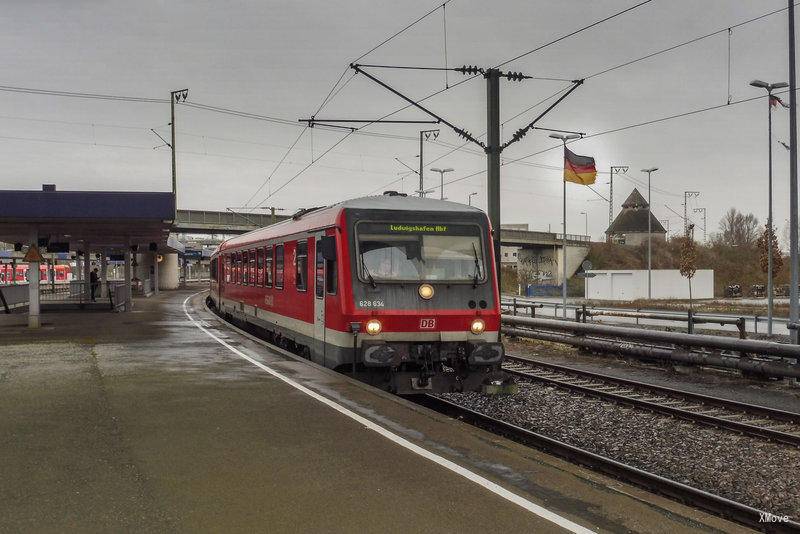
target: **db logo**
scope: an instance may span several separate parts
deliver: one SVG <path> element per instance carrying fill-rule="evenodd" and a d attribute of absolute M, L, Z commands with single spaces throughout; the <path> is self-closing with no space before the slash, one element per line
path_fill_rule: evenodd
<path fill-rule="evenodd" d="M 436 319 L 434 318 L 424 318 L 419 321 L 421 322 L 420 323 L 419 328 L 423 330 L 431 330 L 436 328 Z"/>

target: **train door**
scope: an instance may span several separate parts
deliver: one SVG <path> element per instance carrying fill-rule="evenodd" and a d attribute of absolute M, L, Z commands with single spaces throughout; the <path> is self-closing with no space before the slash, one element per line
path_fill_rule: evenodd
<path fill-rule="evenodd" d="M 315 266 L 314 271 L 314 343 L 312 359 L 318 363 L 325 365 L 325 259 L 323 253 L 323 241 L 324 233 L 321 232 L 314 235 Z"/>

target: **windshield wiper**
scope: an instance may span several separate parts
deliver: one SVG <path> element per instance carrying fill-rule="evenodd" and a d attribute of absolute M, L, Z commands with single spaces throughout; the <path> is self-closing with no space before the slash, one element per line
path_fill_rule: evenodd
<path fill-rule="evenodd" d="M 371 274 L 368 269 L 365 262 L 364 263 L 363 256 L 362 257 L 362 267 L 364 274 L 368 277 L 369 281 L 373 288 L 373 289 L 377 288 L 376 282 Z"/>
<path fill-rule="evenodd" d="M 473 288 L 477 287 L 480 275 L 480 262 L 478 254 L 477 249 L 474 242 L 472 243 L 473 253 L 474 251 L 475 272 L 473 282 Z"/>

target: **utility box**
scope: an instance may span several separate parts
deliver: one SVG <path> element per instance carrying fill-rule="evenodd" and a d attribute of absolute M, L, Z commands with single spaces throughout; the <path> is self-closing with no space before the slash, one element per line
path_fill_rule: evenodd
<path fill-rule="evenodd" d="M 590 270 L 591 277 L 586 278 L 585 285 L 585 298 L 595 300 L 631 301 L 648 298 L 648 270 Z M 680 270 L 665 269 L 651 270 L 652 299 L 656 300 L 677 299 L 689 299 L 689 287 L 688 280 L 680 274 Z M 714 297 L 714 271 L 710 269 L 697 270 L 692 281 L 692 299 L 709 299 Z"/>

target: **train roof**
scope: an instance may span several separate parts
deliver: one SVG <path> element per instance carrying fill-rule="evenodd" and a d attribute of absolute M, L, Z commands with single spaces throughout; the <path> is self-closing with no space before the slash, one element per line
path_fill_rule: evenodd
<path fill-rule="evenodd" d="M 449 201 L 386 193 L 382 195 L 362 197 L 343 201 L 329 206 L 298 213 L 293 218 L 243 234 L 225 241 L 221 244 L 218 250 L 237 247 L 285 235 L 333 226 L 337 223 L 337 218 L 344 209 L 356 209 L 425 212 L 438 212 L 482 214 L 482 210 L 475 207 Z"/>

